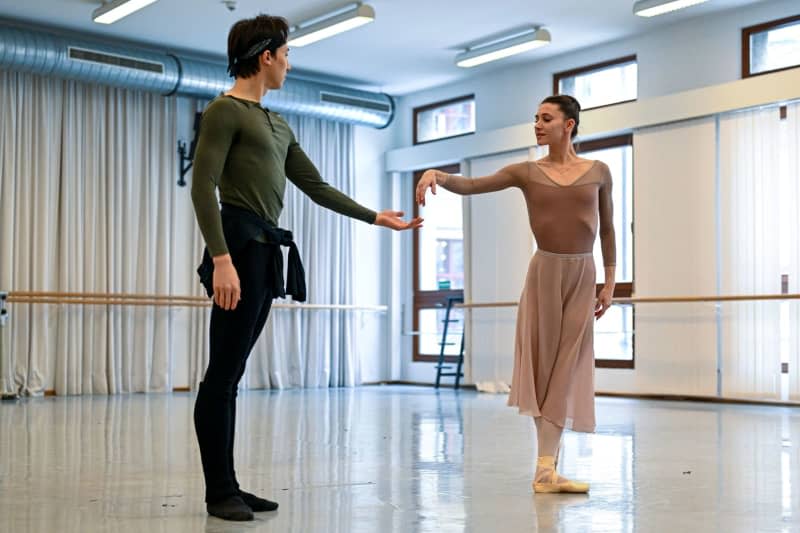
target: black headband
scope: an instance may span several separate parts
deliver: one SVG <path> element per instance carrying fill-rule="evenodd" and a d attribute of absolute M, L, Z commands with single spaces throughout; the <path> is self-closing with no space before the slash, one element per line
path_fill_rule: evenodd
<path fill-rule="evenodd" d="M 229 64 L 227 72 L 232 73 L 233 69 L 241 62 L 256 56 L 262 53 L 267 49 L 274 39 L 271 37 L 262 40 L 256 43 L 247 50 L 244 54 L 233 59 L 232 63 Z"/>
<path fill-rule="evenodd" d="M 249 48 L 246 53 L 236 59 L 236 62 L 240 62 L 260 54 L 266 49 L 272 41 L 272 38 L 268 38 L 258 42 Z"/>

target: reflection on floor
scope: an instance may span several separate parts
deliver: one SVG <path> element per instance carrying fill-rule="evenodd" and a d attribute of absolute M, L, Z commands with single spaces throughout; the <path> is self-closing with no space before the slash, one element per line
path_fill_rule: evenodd
<path fill-rule="evenodd" d="M 800 413 L 797 409 L 598 398 L 598 431 L 595 435 L 566 434 L 562 462 L 564 475 L 592 482 L 590 496 L 533 495 L 530 485 L 535 453 L 532 423 L 505 406 L 505 396 L 398 386 L 327 390 L 253 391 L 240 393 L 237 441 L 237 474 L 243 487 L 280 501 L 279 512 L 258 514 L 255 522 L 235 524 L 208 517 L 204 512 L 202 477 L 192 422 L 193 394 L 39 398 L 0 404 L 0 532 L 146 532 L 247 531 L 343 533 L 366 532 L 514 532 L 518 531 L 709 532 L 800 531 Z"/>

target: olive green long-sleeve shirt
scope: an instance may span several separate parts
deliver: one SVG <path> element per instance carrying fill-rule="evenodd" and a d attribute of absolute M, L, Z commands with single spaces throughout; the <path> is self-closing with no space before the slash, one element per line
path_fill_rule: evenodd
<path fill-rule="evenodd" d="M 298 144 L 290 127 L 280 115 L 269 111 L 257 103 L 222 94 L 211 102 L 203 114 L 193 166 L 192 197 L 197 220 L 210 254 L 214 257 L 228 253 L 222 228 L 222 222 L 215 189 L 219 188 L 219 201 L 252 211 L 270 223 L 276 225 L 282 209 L 287 178 L 315 202 L 338 213 L 372 224 L 376 218 L 376 212 L 360 205 L 324 181 L 316 168 Z"/>

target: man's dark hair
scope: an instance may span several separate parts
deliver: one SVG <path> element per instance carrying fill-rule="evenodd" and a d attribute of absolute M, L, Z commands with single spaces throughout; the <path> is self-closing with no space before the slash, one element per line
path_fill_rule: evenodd
<path fill-rule="evenodd" d="M 287 42 L 289 29 L 288 22 L 282 17 L 265 15 L 261 14 L 253 18 L 240 20 L 231 27 L 228 37 L 228 71 L 231 76 L 239 78 L 248 78 L 256 74 L 259 70 L 259 57 L 264 51 L 269 50 L 273 53 Z"/>

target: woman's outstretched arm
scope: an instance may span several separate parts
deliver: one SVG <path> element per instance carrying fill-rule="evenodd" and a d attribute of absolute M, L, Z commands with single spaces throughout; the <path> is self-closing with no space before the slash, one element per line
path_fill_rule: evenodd
<path fill-rule="evenodd" d="M 529 170 L 529 162 L 510 165 L 502 168 L 492 175 L 473 178 L 467 178 L 446 173 L 436 170 L 427 170 L 420 179 L 416 188 L 416 200 L 421 205 L 425 206 L 425 196 L 428 189 L 435 195 L 438 185 L 451 192 L 461 195 L 468 195 L 479 194 L 497 191 L 512 187 L 522 187 L 527 179 Z"/>

